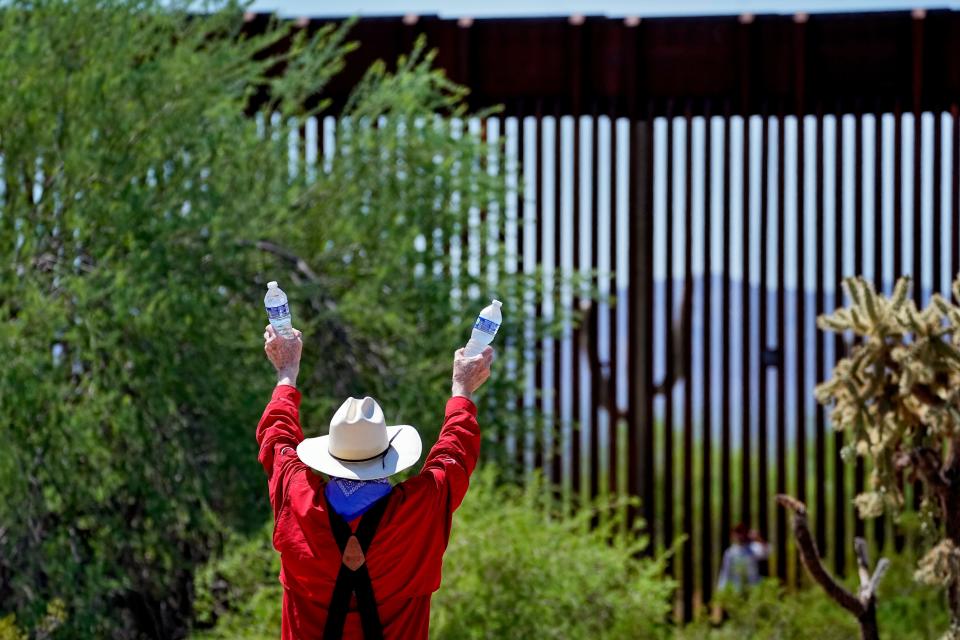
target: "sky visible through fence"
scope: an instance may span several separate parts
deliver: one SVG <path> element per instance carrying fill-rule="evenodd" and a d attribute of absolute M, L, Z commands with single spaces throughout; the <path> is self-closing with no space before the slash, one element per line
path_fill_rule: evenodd
<path fill-rule="evenodd" d="M 561 247 L 553 247 L 555 208 L 559 205 L 564 223 L 572 221 L 573 117 L 561 118 L 558 159 L 556 119 L 543 118 L 542 149 L 536 150 L 536 118 L 524 118 L 523 176 L 513 179 L 525 185 L 524 198 L 509 194 L 504 222 L 509 226 L 532 217 L 536 204 L 536 171 L 542 171 L 541 220 L 527 224 L 544 239 L 542 259 L 549 275 L 555 250 L 563 255 L 562 269 L 572 270 L 573 250 L 589 265 L 592 233 L 598 234 L 602 250 L 597 257 L 601 292 L 625 301 L 629 285 L 627 217 L 628 161 L 627 145 L 618 146 L 616 194 L 611 194 L 611 121 L 606 117 L 598 118 L 598 174 L 595 182 L 589 172 L 593 141 L 588 116 L 581 119 L 580 229 L 564 226 Z M 906 225 L 894 229 L 893 160 L 894 115 L 881 115 L 882 153 L 876 156 L 875 116 L 867 114 L 863 123 L 863 217 L 854 216 L 854 117 L 824 116 L 824 163 L 831 168 L 837 160 L 835 140 L 839 132 L 843 134 L 841 225 L 845 239 L 860 233 L 864 248 L 863 267 L 855 268 L 853 251 L 844 252 L 841 275 L 863 274 L 876 283 L 874 227 L 876 160 L 882 173 L 880 213 L 883 228 L 882 289 L 893 289 L 893 241 L 901 243 L 903 265 L 913 263 L 913 114 L 903 114 L 902 148 L 902 208 Z M 743 118 L 732 117 L 728 131 L 723 117 L 713 117 L 711 190 L 719 194 L 723 179 L 723 137 L 729 134 L 731 147 L 730 178 L 731 243 L 725 246 L 717 224 L 710 232 L 713 257 L 709 270 L 704 262 L 704 158 L 706 119 L 693 117 L 693 274 L 698 283 L 708 276 L 718 289 L 727 253 L 739 257 L 731 263 L 730 279 L 739 286 L 743 282 L 743 224 L 758 230 L 760 222 L 761 117 L 751 117 L 749 218 L 743 220 Z M 673 220 L 673 273 L 684 274 L 684 186 L 686 165 L 682 156 L 687 134 L 684 117 L 675 118 L 672 212 L 666 211 L 666 118 L 658 118 L 655 123 L 654 276 L 657 287 L 656 334 L 666 335 L 663 288 L 667 280 L 666 220 Z M 815 329 L 812 299 L 816 288 L 816 262 L 821 261 L 828 310 L 843 302 L 836 296 L 835 227 L 837 185 L 834 171 L 824 171 L 825 228 L 816 229 L 815 165 L 816 117 L 806 117 L 805 220 L 808 242 L 802 261 L 807 298 L 806 335 L 813 336 Z M 941 136 L 941 194 L 932 193 L 934 114 L 926 113 L 921 118 L 922 146 L 921 244 L 927 249 L 940 242 L 942 255 L 949 255 L 951 235 L 958 235 L 945 214 L 939 228 L 933 229 L 933 199 L 939 197 L 943 211 L 950 212 L 952 162 L 953 118 L 943 113 Z M 786 253 L 784 259 L 790 326 L 796 326 L 795 308 L 798 275 L 797 220 L 797 118 L 785 118 Z M 932 290 L 948 291 L 953 278 L 948 260 L 923 271 L 920 284 L 927 297 Z M 755 236 L 750 248 L 750 284 L 754 310 L 760 310 L 759 243 Z M 516 152 L 519 121 L 507 117 L 504 133 L 491 121 L 492 140 L 505 135 L 508 155 Z M 601 314 L 614 314 L 621 345 L 629 323 L 626 306 L 600 304 Z M 695 336 L 705 331 L 701 286 L 693 294 Z M 609 360 L 610 340 L 608 322 L 600 322 L 600 360 Z M 622 409 L 627 403 L 627 371 L 620 360 L 617 397 Z M 777 179 L 776 152 L 769 153 L 768 189 L 773 202 Z M 655 378 L 665 375 L 665 342 L 657 341 Z M 769 256 L 776 254 L 776 204 L 766 239 Z M 770 296 L 777 288 L 776 260 L 770 259 L 765 285 Z M 589 228 L 593 186 L 598 189 L 599 227 Z M 518 248 L 524 257 L 536 253 L 537 234 L 524 234 L 527 245 Z M 557 373 L 560 389 L 569 389 L 574 369 L 562 367 Z M 555 202 L 555 162 L 560 161 L 561 202 Z M 693 373 L 702 375 L 702 349 L 695 345 Z M 722 198 L 712 198 L 713 220 L 721 219 Z M 769 315 L 767 344 L 774 344 L 772 308 L 763 309 Z M 732 287 L 731 308 L 739 309 L 742 288 Z M 770 145 L 776 145 L 778 119 L 770 118 Z M 616 120 L 616 135 L 626 139 L 627 120 Z M 739 352 L 743 334 L 732 332 L 732 351 Z M 738 361 L 733 364 L 734 386 L 743 380 Z M 716 299 L 707 318 L 715 321 L 721 312 Z M 507 242 L 516 241 L 516 227 L 506 229 Z M 749 334 L 755 353 L 760 343 L 759 333 Z M 712 376 L 719 375 L 719 357 L 714 357 Z M 674 295 L 675 315 L 679 315 L 681 298 Z M 812 365 L 807 367 L 810 386 L 815 384 Z M 827 342 L 828 360 L 833 356 L 832 342 Z M 790 344 L 787 361 L 797 358 Z M 790 407 L 798 400 L 791 394 L 786 400 Z M 714 411 L 719 411 L 720 398 L 714 398 Z M 584 416 L 584 427 L 589 429 L 589 416 Z M 712 346 L 719 353 L 719 339 Z M 804 399 L 813 406 L 812 396 Z"/>

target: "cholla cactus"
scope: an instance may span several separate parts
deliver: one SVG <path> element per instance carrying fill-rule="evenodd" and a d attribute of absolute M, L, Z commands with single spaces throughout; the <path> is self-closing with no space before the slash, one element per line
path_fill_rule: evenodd
<path fill-rule="evenodd" d="M 960 549 L 950 539 L 944 539 L 930 550 L 920 561 L 914 576 L 917 581 L 925 584 L 939 586 L 948 586 L 960 572 Z"/>
<path fill-rule="evenodd" d="M 902 507 L 903 497 L 896 477 L 903 469 L 923 482 L 926 503 L 941 528 L 942 541 L 932 550 L 918 571 L 918 576 L 929 577 L 935 573 L 938 583 L 948 587 L 954 628 L 960 624 L 960 562 L 939 562 L 960 548 L 960 307 L 935 293 L 927 307 L 919 310 L 910 298 L 910 279 L 900 278 L 890 298 L 878 294 L 870 283 L 860 277 L 846 279 L 843 286 L 851 305 L 817 319 L 821 329 L 859 337 L 846 357 L 837 362 L 831 378 L 817 386 L 815 396 L 820 403 L 831 406 L 830 419 L 835 429 L 849 433 L 843 457 L 864 456 L 874 463 L 870 490 L 854 499 L 862 517 L 875 517 L 886 511 L 896 512 Z M 953 299 L 960 301 L 960 276 L 953 284 Z"/>

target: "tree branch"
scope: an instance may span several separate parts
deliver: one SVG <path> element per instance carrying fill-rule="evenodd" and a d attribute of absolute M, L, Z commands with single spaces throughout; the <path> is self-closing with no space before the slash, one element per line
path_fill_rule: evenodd
<path fill-rule="evenodd" d="M 882 579 L 889 568 L 891 562 L 886 558 L 881 558 L 878 562 L 865 592 L 861 591 L 861 599 L 865 598 L 870 599 L 875 598 L 879 584 Z"/>
<path fill-rule="evenodd" d="M 780 494 L 776 497 L 778 504 L 794 512 L 792 526 L 803 563 L 811 577 L 825 590 L 828 596 L 859 619 L 866 613 L 866 608 L 862 602 L 834 579 L 827 571 L 823 565 L 814 539 L 811 534 L 807 517 L 806 506 L 798 500 L 788 495 Z"/>
<path fill-rule="evenodd" d="M 855 550 L 857 558 L 858 570 L 860 581 L 860 586 L 859 597 L 864 606 L 868 606 L 871 599 L 875 598 L 876 592 L 879 584 L 889 567 L 890 563 L 887 558 L 881 558 L 878 562 L 871 576 L 870 571 L 866 539 L 859 537 L 855 538 Z"/>
<path fill-rule="evenodd" d="M 868 552 L 866 540 L 861 537 L 856 537 L 854 542 L 855 554 L 857 559 L 858 571 L 860 582 L 860 586 L 861 600 L 865 590 L 869 586 L 871 577 L 870 576 Z"/>
<path fill-rule="evenodd" d="M 246 241 L 240 243 L 250 245 L 284 259 L 294 264 L 295 268 L 310 281 L 314 283 L 320 282 L 320 278 L 303 259 L 287 249 L 267 240 L 259 240 L 254 242 Z"/>
<path fill-rule="evenodd" d="M 946 491 L 948 484 L 942 473 L 942 460 L 938 452 L 928 447 L 918 447 L 907 452 L 901 452 L 897 454 L 894 460 L 896 467 L 902 470 L 911 465 L 927 486 L 938 492 Z"/>
<path fill-rule="evenodd" d="M 278 257 L 292 264 L 298 274 L 302 276 L 313 285 L 317 285 L 317 294 L 309 299 L 310 306 L 319 314 L 325 311 L 333 313 L 337 312 L 337 304 L 330 296 L 324 295 L 323 280 L 309 265 L 305 260 L 290 250 L 273 242 L 266 240 L 241 240 L 237 243 L 241 246 L 250 246 Z M 378 372 L 381 377 L 387 377 L 389 368 L 385 360 L 379 355 L 375 349 L 359 349 L 347 326 L 328 318 L 327 327 L 330 338 L 340 344 L 349 352 L 358 353 L 362 351 L 366 353 L 366 361 Z"/>
<path fill-rule="evenodd" d="M 960 433 L 951 438 L 948 456 L 945 462 L 944 469 L 952 475 L 948 477 L 955 477 L 957 471 L 960 471 Z"/>
<path fill-rule="evenodd" d="M 944 406 L 945 402 L 940 396 L 930 389 L 929 385 L 921 384 L 917 384 L 912 387 L 912 392 L 917 399 L 928 406 L 937 407 Z"/>

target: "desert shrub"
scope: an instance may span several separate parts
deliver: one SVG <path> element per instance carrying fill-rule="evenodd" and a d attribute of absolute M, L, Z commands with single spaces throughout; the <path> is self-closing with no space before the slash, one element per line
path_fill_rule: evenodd
<path fill-rule="evenodd" d="M 662 561 L 636 559 L 644 544 L 643 538 L 615 534 L 619 523 L 617 505 L 598 503 L 584 506 L 571 516 L 553 511 L 545 486 L 535 482 L 522 489 L 511 486 L 496 487 L 496 469 L 487 468 L 475 478 L 467 499 L 458 513 L 444 563 L 444 583 L 433 602 L 431 636 L 438 638 L 460 639 L 525 638 L 666 638 L 674 583 L 665 576 Z M 599 518 L 600 526 L 590 528 L 597 511 L 605 512 L 610 518 Z"/>
<path fill-rule="evenodd" d="M 51 637 L 62 626 L 66 619 L 66 614 L 63 601 L 56 599 L 46 604 L 44 616 L 40 620 L 32 629 L 32 633 L 28 633 L 18 626 L 15 614 L 9 614 L 0 619 L 0 640 L 30 640 L 31 636 L 37 640 L 44 640 Z"/>
<path fill-rule="evenodd" d="M 279 583 L 280 559 L 272 546 L 273 525 L 270 523 L 248 539 L 236 534 L 224 545 L 225 551 L 213 561 L 200 568 L 196 575 L 195 628 L 209 629 L 217 625 L 211 637 L 232 638 L 258 638 L 275 637 L 279 634 L 282 590 Z"/>
<path fill-rule="evenodd" d="M 247 538 L 236 535 L 225 545 L 224 552 L 197 572 L 197 581 L 193 638 L 254 640 L 278 637 L 280 628 L 282 589 L 279 583 L 280 560 L 272 545 L 272 522 L 254 535 Z"/>
<path fill-rule="evenodd" d="M 630 543 L 613 532 L 618 523 L 614 516 L 592 530 L 588 523 L 598 510 L 613 516 L 617 510 L 599 503 L 574 516 L 557 513 L 546 504 L 544 486 L 535 483 L 526 489 L 498 485 L 494 467 L 477 470 L 464 503 L 455 515 L 450 544 L 445 555 L 442 584 L 432 601 L 431 637 L 457 639 L 486 638 L 668 638 L 667 620 L 675 583 L 664 577 L 662 561 L 636 559 L 640 543 Z M 268 527 L 251 541 L 238 543 L 228 553 L 204 569 L 198 584 L 198 617 L 204 624 L 215 623 L 214 628 L 194 633 L 194 638 L 256 640 L 276 637 L 279 631 L 281 590 L 277 582 L 279 566 L 270 547 Z"/>
<path fill-rule="evenodd" d="M 953 282 L 952 300 L 936 292 L 922 309 L 911 296 L 911 279 L 901 276 L 889 297 L 877 292 L 873 284 L 860 276 L 843 281 L 849 305 L 817 319 L 819 328 L 839 334 L 851 333 L 858 338 L 848 355 L 837 362 L 830 378 L 817 386 L 815 394 L 819 402 L 830 407 L 830 420 L 835 430 L 844 432 L 847 442 L 841 453 L 847 461 L 859 456 L 871 461 L 870 489 L 854 498 L 861 517 L 878 517 L 886 512 L 898 515 L 904 508 L 903 473 L 911 474 L 922 484 L 921 529 L 928 552 L 917 566 L 916 580 L 945 588 L 951 613 L 949 638 L 960 637 L 960 458 L 957 454 L 960 441 L 960 277 Z"/>
<path fill-rule="evenodd" d="M 738 640 L 747 638 L 759 640 L 796 640 L 814 638 L 821 640 L 844 640 L 859 637 L 859 629 L 855 620 L 816 586 L 808 586 L 796 591 L 786 590 L 777 580 L 767 580 L 745 594 L 726 593 L 718 595 L 715 602 L 725 610 L 727 619 L 720 625 L 712 624 L 706 616 L 677 633 L 678 639 Z M 888 573 L 881 584 L 878 600 L 878 621 L 881 637 L 902 640 L 931 640 L 939 638 L 948 621 L 942 590 L 918 584 L 912 575 L 915 558 L 895 555 Z M 855 591 L 856 579 L 847 579 L 847 584 Z"/>
<path fill-rule="evenodd" d="M 794 593 L 788 593 L 777 580 L 767 580 L 742 595 L 734 593 L 719 594 L 714 603 L 724 608 L 727 619 L 723 624 L 716 626 L 706 620 L 702 620 L 678 633 L 678 637 L 683 639 L 706 638 L 721 640 L 745 639 L 768 640 L 790 640 L 802 638 L 821 638 L 825 640 L 837 640 L 857 637 L 859 631 L 854 619 L 815 589 L 804 589 Z"/>

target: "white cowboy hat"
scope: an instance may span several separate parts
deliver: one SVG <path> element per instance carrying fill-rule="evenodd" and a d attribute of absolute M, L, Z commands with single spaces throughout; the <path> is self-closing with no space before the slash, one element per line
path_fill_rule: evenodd
<path fill-rule="evenodd" d="M 387 426 L 381 408 L 372 397 L 360 399 L 350 397 L 344 402 L 331 419 L 328 435 L 303 440 L 297 447 L 297 454 L 303 463 L 315 470 L 335 477 L 357 480 L 373 480 L 388 477 L 406 469 L 418 461 L 422 451 L 422 442 L 416 429 L 409 425 Z"/>

